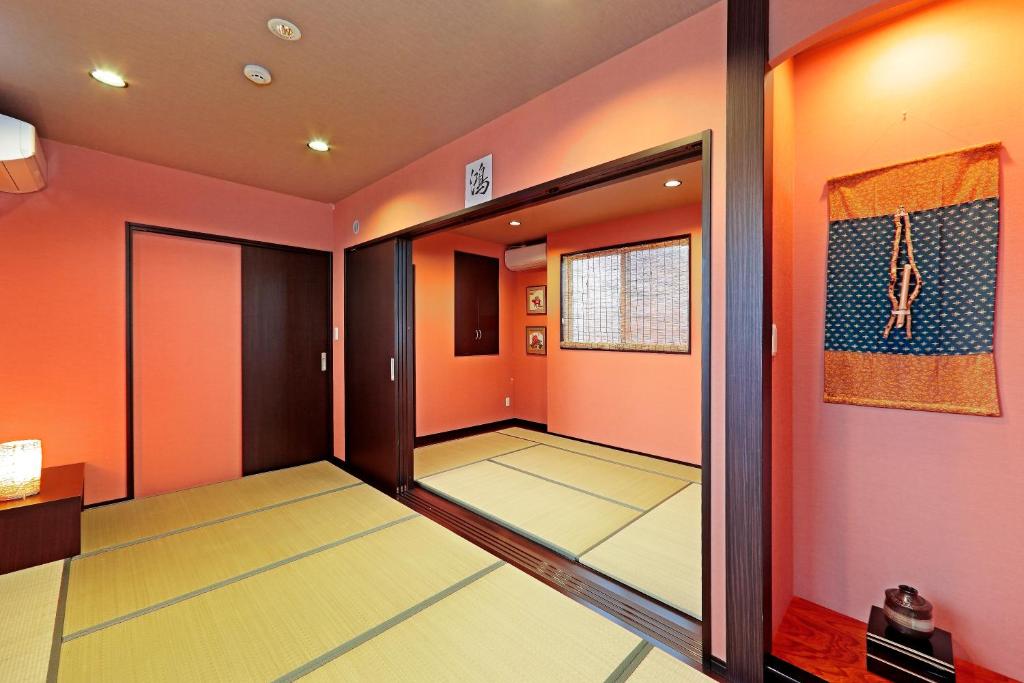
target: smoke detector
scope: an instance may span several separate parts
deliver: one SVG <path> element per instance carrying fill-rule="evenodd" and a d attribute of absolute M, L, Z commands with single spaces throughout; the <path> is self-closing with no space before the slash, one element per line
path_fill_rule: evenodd
<path fill-rule="evenodd" d="M 249 64 L 244 67 L 243 72 L 244 76 L 249 80 L 254 83 L 261 86 L 270 84 L 273 80 L 270 71 L 266 68 L 262 66 L 253 64 Z"/>
<path fill-rule="evenodd" d="M 283 40 L 290 41 L 298 41 L 301 37 L 301 30 L 293 22 L 280 18 L 272 18 L 267 23 L 268 29 L 277 37 Z"/>

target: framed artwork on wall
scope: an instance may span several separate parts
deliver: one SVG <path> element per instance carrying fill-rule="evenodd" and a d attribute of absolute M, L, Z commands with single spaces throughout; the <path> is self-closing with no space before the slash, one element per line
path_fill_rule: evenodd
<path fill-rule="evenodd" d="M 526 326 L 526 353 L 536 355 L 546 355 L 546 326 Z"/>
<path fill-rule="evenodd" d="M 537 286 L 530 286 L 526 288 L 527 296 L 527 308 L 526 310 L 528 315 L 543 315 L 547 313 L 547 302 L 546 285 L 539 285 Z"/>

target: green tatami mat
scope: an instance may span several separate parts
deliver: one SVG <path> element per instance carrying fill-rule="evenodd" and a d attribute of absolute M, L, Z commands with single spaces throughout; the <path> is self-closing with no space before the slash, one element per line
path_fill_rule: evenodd
<path fill-rule="evenodd" d="M 591 495 L 488 461 L 482 461 L 422 479 L 421 485 L 570 557 L 575 557 L 629 522 L 641 513 L 637 510 Z"/>
<path fill-rule="evenodd" d="M 545 445 L 539 445 L 497 457 L 494 461 L 631 506 L 646 510 L 661 502 L 687 485 L 685 481 L 587 456 Z"/>
<path fill-rule="evenodd" d="M 699 619 L 702 611 L 701 514 L 701 485 L 693 484 L 616 533 L 580 558 L 580 562 Z"/>
<path fill-rule="evenodd" d="M 385 681 L 448 682 L 590 681 L 604 683 L 641 640 L 636 636 L 514 568 L 506 565 L 456 592 L 388 630 L 346 652 L 306 676 L 302 681 Z"/>
<path fill-rule="evenodd" d="M 359 483 L 358 479 L 325 461 L 264 473 L 204 486 L 89 509 L 82 513 L 82 552 L 86 553 L 189 527 L 325 491 Z"/>
<path fill-rule="evenodd" d="M 450 469 L 527 447 L 533 445 L 516 438 L 496 432 L 492 432 L 420 447 L 414 449 L 414 478 L 418 479 Z"/>

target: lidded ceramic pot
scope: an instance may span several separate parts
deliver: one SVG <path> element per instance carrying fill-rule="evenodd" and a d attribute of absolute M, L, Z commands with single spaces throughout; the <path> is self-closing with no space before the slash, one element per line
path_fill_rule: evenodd
<path fill-rule="evenodd" d="M 929 601 L 919 595 L 917 589 L 911 586 L 901 584 L 896 588 L 886 589 L 883 611 L 890 626 L 898 632 L 911 638 L 928 639 L 934 631 L 933 606 Z"/>

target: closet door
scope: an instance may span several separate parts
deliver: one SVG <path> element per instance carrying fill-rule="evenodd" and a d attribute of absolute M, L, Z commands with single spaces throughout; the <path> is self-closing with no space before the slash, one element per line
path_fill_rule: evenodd
<path fill-rule="evenodd" d="M 498 336 L 499 292 L 499 262 L 496 258 L 456 251 L 454 255 L 455 267 L 455 356 L 482 355 L 493 355 L 499 352 Z"/>
<path fill-rule="evenodd" d="M 242 315 L 243 471 L 249 474 L 317 461 L 332 455 L 330 283 L 330 258 L 328 254 L 248 246 L 242 247 Z"/>

